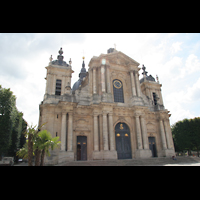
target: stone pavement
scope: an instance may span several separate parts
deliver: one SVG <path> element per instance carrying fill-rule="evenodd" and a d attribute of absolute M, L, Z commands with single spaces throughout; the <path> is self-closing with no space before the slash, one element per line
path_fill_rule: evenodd
<path fill-rule="evenodd" d="M 81 161 L 72 161 L 59 164 L 55 165 L 56 166 L 200 166 L 200 158 L 196 157 L 177 157 L 177 160 L 173 160 L 170 158 L 163 157 L 161 158 L 155 158 L 141 159 L 137 159 L 117 160 L 101 160 Z"/>

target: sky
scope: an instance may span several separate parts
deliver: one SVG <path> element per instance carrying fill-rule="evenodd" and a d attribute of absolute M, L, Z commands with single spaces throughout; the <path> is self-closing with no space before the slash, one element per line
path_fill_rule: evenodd
<path fill-rule="evenodd" d="M 106 54 L 109 48 L 113 48 L 116 43 L 116 49 L 122 52 L 140 63 L 140 69 L 144 63 L 149 76 L 150 74 L 155 78 L 157 74 L 162 85 L 162 93 L 165 108 L 171 112 L 170 123 L 171 125 L 185 118 L 189 118 L 200 117 L 200 108 L 199 104 L 200 100 L 200 33 L 0 33 L 0 84 L 4 88 L 10 88 L 17 98 L 16 103 L 18 110 L 24 114 L 24 119 L 30 124 L 37 125 L 39 118 L 39 105 L 43 100 L 46 84 L 46 71 L 45 67 L 48 66 L 50 56 L 52 55 L 54 61 L 57 59 L 58 51 L 62 46 L 64 59 L 68 64 L 71 57 L 72 63 L 72 68 L 74 72 L 72 75 L 72 84 L 78 80 L 78 76 L 82 65 L 82 57 L 85 56 L 85 65 L 87 70 L 90 59 L 94 56 L 98 56 L 102 53 Z M 142 70 L 140 70 L 140 78 L 142 78 Z"/>

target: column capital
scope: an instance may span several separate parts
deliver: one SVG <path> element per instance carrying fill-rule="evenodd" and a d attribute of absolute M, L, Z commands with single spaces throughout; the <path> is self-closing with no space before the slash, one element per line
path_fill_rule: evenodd
<path fill-rule="evenodd" d="M 102 115 L 107 115 L 108 113 L 108 111 L 103 110 L 102 113 Z"/>
<path fill-rule="evenodd" d="M 93 113 L 93 116 L 96 117 L 100 114 L 98 113 Z"/>
<path fill-rule="evenodd" d="M 142 115 L 140 111 L 135 111 L 134 114 L 135 117 L 140 117 Z"/>
<path fill-rule="evenodd" d="M 70 115 L 74 114 L 73 113 L 73 111 L 68 111 L 67 113 Z"/>

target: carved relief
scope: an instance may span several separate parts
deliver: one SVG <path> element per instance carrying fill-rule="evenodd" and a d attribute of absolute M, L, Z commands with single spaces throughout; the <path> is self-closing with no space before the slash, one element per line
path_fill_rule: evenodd
<path fill-rule="evenodd" d="M 152 123 L 147 123 L 147 132 L 155 132 L 155 125 Z"/>
<path fill-rule="evenodd" d="M 75 121 L 76 126 L 75 127 L 75 131 L 82 130 L 89 130 L 88 127 L 88 123 L 89 121 L 84 119 L 80 119 Z"/>

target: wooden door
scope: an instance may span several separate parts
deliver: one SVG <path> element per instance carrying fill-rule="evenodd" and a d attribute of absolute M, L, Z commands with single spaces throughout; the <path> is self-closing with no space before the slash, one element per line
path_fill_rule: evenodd
<path fill-rule="evenodd" d="M 77 136 L 77 160 L 87 160 L 87 137 L 85 136 Z"/>
<path fill-rule="evenodd" d="M 118 159 L 131 159 L 132 157 L 131 145 L 130 138 L 130 131 L 128 126 L 124 123 L 118 123 L 115 128 L 116 147 L 117 152 L 118 156 Z"/>
<path fill-rule="evenodd" d="M 149 143 L 149 149 L 150 149 L 152 153 L 152 157 L 157 157 L 156 143 L 155 138 L 156 137 L 148 137 Z"/>

